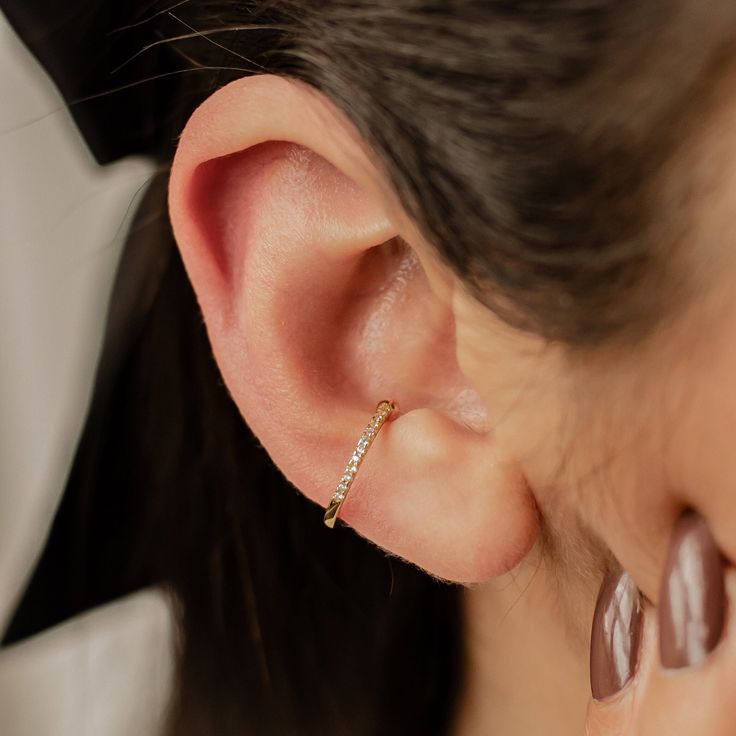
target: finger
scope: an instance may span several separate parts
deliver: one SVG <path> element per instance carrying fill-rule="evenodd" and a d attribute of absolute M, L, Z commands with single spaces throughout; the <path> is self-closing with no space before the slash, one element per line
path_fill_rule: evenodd
<path fill-rule="evenodd" d="M 591 736 L 731 736 L 736 732 L 736 718 L 733 705 L 736 700 L 736 643 L 733 636 L 736 587 L 736 571 L 727 568 L 703 518 L 690 513 L 683 516 L 675 528 L 663 574 L 663 582 L 656 617 L 646 610 L 643 643 L 638 670 L 619 692 L 592 703 L 589 711 L 588 732 Z M 596 671 L 591 668 L 593 691 L 596 695 Z M 592 642 L 596 645 L 595 630 Z"/>
<path fill-rule="evenodd" d="M 650 674 L 638 717 L 641 736 L 668 734 L 675 736 L 732 736 L 736 731 L 736 640 L 734 636 L 734 601 L 736 597 L 736 571 L 726 568 L 706 523 L 701 517 L 692 514 L 681 520 L 676 528 L 665 568 L 658 612 L 659 644 L 659 661 Z"/>
<path fill-rule="evenodd" d="M 596 607 L 591 633 L 591 656 L 590 660 L 591 694 L 586 723 L 586 735 L 591 736 L 629 736 L 636 733 L 636 723 L 642 695 L 642 684 L 647 678 L 656 659 L 656 624 L 653 610 L 645 605 L 633 580 L 627 573 L 620 569 L 608 574 L 602 584 Z"/>

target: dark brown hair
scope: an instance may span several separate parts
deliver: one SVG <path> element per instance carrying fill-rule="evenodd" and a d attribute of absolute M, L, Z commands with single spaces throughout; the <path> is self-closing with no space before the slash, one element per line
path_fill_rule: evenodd
<path fill-rule="evenodd" d="M 482 300 L 515 325 L 573 345 L 593 345 L 662 316 L 666 300 L 643 298 L 648 275 L 661 272 L 668 248 L 653 241 L 657 216 L 656 179 L 690 120 L 729 26 L 713 21 L 727 3 L 666 0 L 249 0 L 238 2 L 139 3 L 133 17 L 110 20 L 107 68 L 120 83 L 117 90 L 87 88 L 75 111 L 84 129 L 93 109 L 119 137 L 91 143 L 102 161 L 136 149 L 167 163 L 188 113 L 213 89 L 242 74 L 266 71 L 300 79 L 321 90 L 349 115 L 382 162 L 408 210 L 440 253 Z M 7 638 L 17 639 L 96 603 L 153 582 L 166 585 L 177 602 L 181 628 L 179 679 L 171 714 L 171 734 L 348 735 L 445 734 L 451 721 L 463 665 L 459 593 L 344 531 L 326 534 L 317 510 L 284 481 L 245 426 L 220 382 L 198 310 L 163 214 L 165 175 L 153 183 L 131 233 L 118 279 L 93 405 L 49 544 Z M 115 98 L 139 91 L 137 119 L 127 104 L 115 118 Z M 146 76 L 141 63 L 154 72 L 131 87 L 124 74 Z"/>
<path fill-rule="evenodd" d="M 663 241 L 659 221 L 673 216 L 658 199 L 663 168 L 701 118 L 720 65 L 732 49 L 736 12 L 726 0 L 540 0 L 439 2 L 339 0 L 313 3 L 278 0 L 240 4 L 200 3 L 185 24 L 222 46 L 202 49 L 202 37 L 181 41 L 197 45 L 181 52 L 199 64 L 239 66 L 253 73 L 268 71 L 305 81 L 323 92 L 351 118 L 384 165 L 405 206 L 451 268 L 460 274 L 477 297 L 513 325 L 573 345 L 595 345 L 626 332 L 632 337 L 651 329 L 674 304 L 673 231 Z M 222 70 L 217 85 L 243 72 Z"/>

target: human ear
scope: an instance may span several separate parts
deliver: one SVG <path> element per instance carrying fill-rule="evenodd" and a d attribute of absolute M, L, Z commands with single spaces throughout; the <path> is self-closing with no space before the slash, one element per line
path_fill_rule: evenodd
<path fill-rule="evenodd" d="M 515 566 L 532 546 L 537 534 L 536 505 L 514 460 L 500 456 L 479 398 L 457 365 L 452 294 L 459 284 L 424 250 L 407 246 L 408 221 L 382 169 L 349 122 L 325 97 L 307 85 L 267 74 L 239 79 L 214 93 L 193 114 L 181 136 L 171 174 L 169 204 L 175 236 L 198 299 L 221 374 L 243 417 L 286 477 L 314 502 L 326 506 L 364 425 L 381 399 L 398 400 L 401 412 L 379 432 L 342 507 L 340 518 L 379 546 L 446 580 L 475 583 L 502 574 Z M 315 508 L 314 524 L 322 524 L 322 514 Z"/>

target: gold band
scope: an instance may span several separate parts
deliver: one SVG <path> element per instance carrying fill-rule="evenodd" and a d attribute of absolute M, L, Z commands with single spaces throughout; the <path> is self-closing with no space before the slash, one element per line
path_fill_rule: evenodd
<path fill-rule="evenodd" d="M 364 430 L 340 480 L 329 502 L 324 515 L 324 523 L 330 528 L 334 527 L 341 506 L 352 485 L 353 481 L 365 455 L 383 424 L 395 415 L 399 409 L 397 402 L 390 400 L 383 400 L 377 406 L 374 416 Z"/>

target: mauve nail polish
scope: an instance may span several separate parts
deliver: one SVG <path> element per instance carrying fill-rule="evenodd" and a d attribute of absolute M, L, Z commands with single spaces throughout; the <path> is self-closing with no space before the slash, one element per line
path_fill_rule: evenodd
<path fill-rule="evenodd" d="M 686 512 L 678 521 L 672 535 L 668 556 L 664 568 L 658 613 L 659 621 L 660 656 L 663 667 L 673 669 L 696 665 L 703 661 L 720 640 L 724 625 L 726 601 L 723 558 L 715 543 L 706 521 L 695 512 Z"/>
<path fill-rule="evenodd" d="M 634 675 L 638 664 L 643 625 L 643 612 L 640 591 L 629 574 L 620 568 L 607 574 L 601 587 L 594 615 L 591 636 L 590 667 L 591 693 L 594 699 L 601 700 L 618 693 Z"/>

